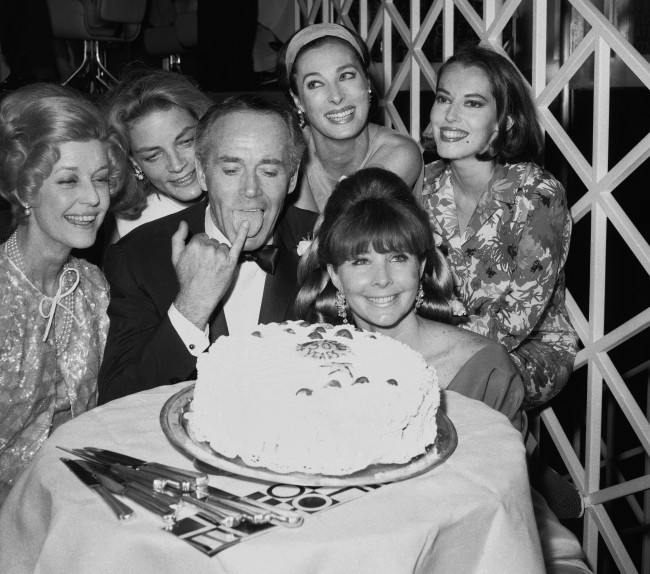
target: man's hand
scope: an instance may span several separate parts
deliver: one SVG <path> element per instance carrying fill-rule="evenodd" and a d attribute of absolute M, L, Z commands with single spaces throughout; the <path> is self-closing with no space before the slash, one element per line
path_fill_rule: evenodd
<path fill-rule="evenodd" d="M 245 243 L 250 223 L 245 220 L 239 228 L 232 247 L 209 238 L 205 233 L 196 234 L 186 245 L 188 230 L 187 222 L 182 221 L 171 240 L 172 262 L 179 282 L 180 288 L 174 304 L 178 311 L 201 330 L 205 328 L 214 310 L 229 288 L 233 279 L 240 254 Z"/>

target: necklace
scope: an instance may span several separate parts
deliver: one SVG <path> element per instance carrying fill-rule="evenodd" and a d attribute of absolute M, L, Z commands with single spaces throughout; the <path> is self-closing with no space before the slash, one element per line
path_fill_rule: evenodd
<path fill-rule="evenodd" d="M 9 258 L 10 258 L 23 274 L 25 274 L 25 265 L 22 258 L 20 251 L 17 244 L 17 232 L 14 232 L 10 237 L 5 244 L 5 251 Z"/>
<path fill-rule="evenodd" d="M 54 298 L 43 295 L 39 307 L 40 315 L 49 321 L 42 341 L 46 341 L 50 331 L 50 326 L 54 321 L 55 343 L 58 352 L 64 350 L 70 337 L 73 321 L 78 321 L 73 313 L 79 274 L 77 270 L 65 262 L 59 281 L 59 290 Z M 17 242 L 17 232 L 14 232 L 5 244 L 5 252 L 29 283 L 38 291 L 27 276 L 25 264 Z M 57 322 L 53 320 L 57 307 L 62 307 L 65 311 L 63 318 Z M 48 310 L 44 311 L 45 305 L 49 302 L 50 306 Z M 74 279 L 67 277 L 72 274 L 77 275 Z M 68 292 L 61 296 L 65 288 Z"/>

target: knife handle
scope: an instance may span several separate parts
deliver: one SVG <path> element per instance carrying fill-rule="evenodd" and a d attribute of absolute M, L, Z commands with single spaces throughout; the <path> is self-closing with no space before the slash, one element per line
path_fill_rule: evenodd
<path fill-rule="evenodd" d="M 122 520 L 128 519 L 132 517 L 134 513 L 132 509 L 127 505 L 116 498 L 107 490 L 103 486 L 99 486 L 94 489 L 104 500 L 119 519 Z"/>

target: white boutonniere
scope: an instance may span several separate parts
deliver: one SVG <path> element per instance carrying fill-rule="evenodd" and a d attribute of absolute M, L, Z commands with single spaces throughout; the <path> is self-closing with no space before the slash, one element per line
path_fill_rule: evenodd
<path fill-rule="evenodd" d="M 297 245 L 297 254 L 300 258 L 301 257 L 308 251 L 312 244 L 313 240 L 312 240 L 308 238 L 301 240 Z"/>

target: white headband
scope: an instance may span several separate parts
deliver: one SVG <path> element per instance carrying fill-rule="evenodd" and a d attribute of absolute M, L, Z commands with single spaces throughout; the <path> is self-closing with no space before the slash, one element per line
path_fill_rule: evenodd
<path fill-rule="evenodd" d="M 298 52 L 307 44 L 317 39 L 330 36 L 339 38 L 345 40 L 350 44 L 363 59 L 363 52 L 356 39 L 348 29 L 338 24 L 321 23 L 312 25 L 305 28 L 296 33 L 290 41 L 286 51 L 285 62 L 287 76 L 290 76 Z"/>

